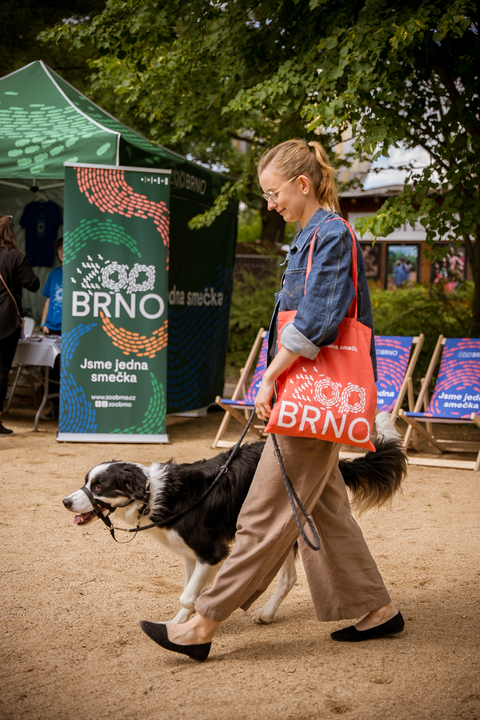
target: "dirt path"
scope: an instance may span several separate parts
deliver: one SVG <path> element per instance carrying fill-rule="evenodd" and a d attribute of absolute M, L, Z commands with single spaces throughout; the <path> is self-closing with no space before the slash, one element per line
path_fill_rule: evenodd
<path fill-rule="evenodd" d="M 31 421 L 16 415 L 7 422 L 18 434 L 0 441 L 2 509 L 0 582 L 2 603 L 1 656 L 2 699 L 0 717 L 6 720 L 187 720 L 309 718 L 328 719 L 339 715 L 356 720 L 480 719 L 479 580 L 480 477 L 470 472 L 412 467 L 402 494 L 391 509 L 365 515 L 360 524 L 393 596 L 408 622 L 404 634 L 356 645 L 331 642 L 329 633 L 346 623 L 317 624 L 303 571 L 299 562 L 299 580 L 271 626 L 258 626 L 239 609 L 220 629 L 208 662 L 203 665 L 164 652 L 143 634 L 137 625 L 140 619 L 163 620 L 175 615 L 183 579 L 182 562 L 144 536 L 125 546 L 115 544 L 99 522 L 82 530 L 75 526 L 60 500 L 81 485 L 86 471 L 101 460 L 114 458 L 146 463 L 167 460 L 191 461 L 217 453 L 210 445 L 221 417 L 215 413 L 205 418 L 180 422 L 169 426 L 170 446 L 56 444 L 54 423 L 42 422 L 40 434 L 31 431 Z"/>

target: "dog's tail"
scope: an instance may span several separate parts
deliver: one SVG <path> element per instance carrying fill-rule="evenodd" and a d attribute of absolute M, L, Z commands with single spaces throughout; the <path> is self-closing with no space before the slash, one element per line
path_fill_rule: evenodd
<path fill-rule="evenodd" d="M 407 460 L 401 437 L 396 429 L 389 413 L 383 412 L 376 416 L 377 438 L 373 443 L 377 452 L 368 451 L 366 455 L 353 460 L 340 460 L 340 468 L 345 482 L 352 494 L 351 505 L 358 515 L 374 507 L 379 507 L 389 502 L 400 488 L 401 484 L 407 473 Z"/>

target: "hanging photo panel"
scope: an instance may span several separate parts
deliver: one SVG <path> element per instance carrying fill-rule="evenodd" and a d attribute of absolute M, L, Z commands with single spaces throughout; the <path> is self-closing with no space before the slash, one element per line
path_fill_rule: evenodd
<path fill-rule="evenodd" d="M 467 262 L 465 246 L 454 247 L 453 245 L 446 245 L 442 246 L 447 250 L 445 257 L 441 260 L 436 260 L 432 263 L 431 270 L 431 282 L 436 285 L 441 285 L 446 293 L 454 292 L 459 283 L 461 283 L 466 279 L 467 267 Z"/>
<path fill-rule="evenodd" d="M 389 290 L 397 288 L 398 289 L 407 287 L 410 283 L 416 283 L 418 279 L 419 253 L 419 245 L 415 244 L 387 244 L 386 273 L 385 288 Z"/>
<path fill-rule="evenodd" d="M 361 243 L 360 245 L 362 252 L 365 265 L 365 269 L 366 277 L 370 279 L 377 279 L 380 277 L 381 257 L 381 244 L 377 241 L 375 244 L 369 243 Z"/>

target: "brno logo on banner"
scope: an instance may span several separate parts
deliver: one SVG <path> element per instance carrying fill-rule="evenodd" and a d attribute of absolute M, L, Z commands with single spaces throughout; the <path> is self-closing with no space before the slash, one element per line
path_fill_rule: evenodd
<path fill-rule="evenodd" d="M 177 169 L 174 169 L 172 173 L 171 180 L 173 190 L 186 189 L 201 195 L 203 196 L 206 192 L 207 186 L 206 180 Z"/>
<path fill-rule="evenodd" d="M 114 317 L 119 318 L 123 313 L 134 319 L 137 315 L 137 310 L 145 318 L 153 320 L 160 318 L 165 310 L 165 303 L 161 296 L 149 291 L 155 288 L 155 266 L 135 263 L 131 269 L 128 265 L 115 262 L 107 262 L 103 267 L 97 262 L 81 262 L 83 270 L 77 267 L 77 273 L 84 276 L 80 279 L 83 290 L 73 290 L 72 295 L 72 316 L 77 317 L 85 317 L 91 314 L 97 318 L 102 310 L 106 317 Z M 77 278 L 71 278 L 72 282 L 76 284 Z M 120 292 L 127 293 L 127 298 Z M 137 294 L 140 296 L 137 305 Z"/>
<path fill-rule="evenodd" d="M 278 422 L 278 427 L 292 428 L 297 426 L 298 433 L 305 432 L 320 436 L 325 435 L 330 427 L 339 440 L 346 428 L 348 418 L 347 436 L 353 443 L 363 443 L 369 440 L 371 433 L 370 421 L 363 417 L 349 418 L 347 413 L 361 413 L 365 410 L 366 402 L 366 392 L 365 388 L 349 383 L 342 391 L 342 385 L 333 381 L 329 377 L 324 377 L 308 389 L 305 385 L 295 389 L 291 395 L 299 402 L 293 400 L 281 400 Z M 323 414 L 318 406 L 307 404 L 310 399 L 309 393 L 313 394 L 317 402 L 323 406 Z M 327 387 L 330 392 L 325 394 Z M 337 412 L 331 412 L 335 407 Z"/>

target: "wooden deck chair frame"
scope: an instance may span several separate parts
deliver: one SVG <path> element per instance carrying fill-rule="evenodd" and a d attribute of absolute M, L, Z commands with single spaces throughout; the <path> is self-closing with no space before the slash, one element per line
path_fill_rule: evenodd
<path fill-rule="evenodd" d="M 235 443 L 230 441 L 226 441 L 221 439 L 232 417 L 239 421 L 245 427 L 249 419 L 250 415 L 255 409 L 250 406 L 245 406 L 244 412 L 237 407 L 233 407 L 222 403 L 222 398 L 218 395 L 214 401 L 225 411 L 225 415 L 214 440 L 212 447 L 232 447 Z M 246 394 L 247 388 L 247 381 L 263 341 L 268 332 L 264 328 L 260 328 L 251 349 L 244 367 L 241 370 L 240 377 L 232 395 L 232 400 L 239 400 Z M 251 429 L 261 438 L 265 436 L 264 429 L 264 425 L 256 425 L 252 424 Z"/>
<path fill-rule="evenodd" d="M 399 409 L 399 415 L 408 425 L 404 440 L 404 446 L 407 451 L 412 438 L 412 434 L 415 430 L 443 454 L 451 452 L 468 452 L 468 448 L 474 447 L 478 451 L 476 461 L 460 461 L 435 458 L 409 457 L 409 464 L 454 468 L 459 469 L 470 469 L 476 472 L 480 470 L 480 442 L 441 440 L 436 439 L 433 432 L 433 424 L 437 422 L 453 424 L 471 423 L 480 428 L 480 417 L 475 413 L 471 413 L 470 418 L 446 419 L 441 417 L 427 418 L 423 421 L 408 417 L 403 409 Z M 423 407 L 425 412 L 429 404 L 429 387 L 439 358 L 445 344 L 446 338 L 440 334 L 425 377 L 421 381 L 421 388 L 413 412 L 421 412 Z"/>
<path fill-rule="evenodd" d="M 412 380 L 414 370 L 421 350 L 424 342 L 425 337 L 423 333 L 418 334 L 420 335 L 413 337 L 412 344 L 415 348 L 410 358 L 400 390 L 396 401 L 391 413 L 394 422 L 396 421 L 406 393 L 407 395 L 409 410 L 413 410 L 414 406 L 413 381 Z"/>

